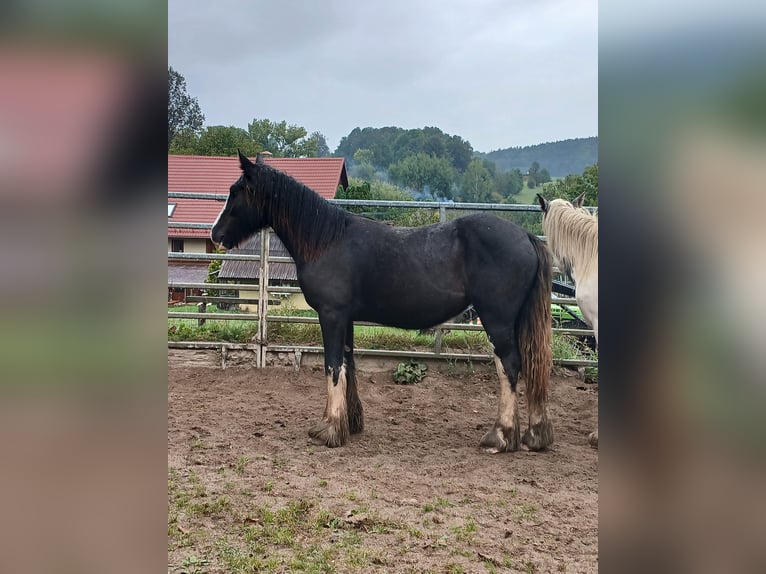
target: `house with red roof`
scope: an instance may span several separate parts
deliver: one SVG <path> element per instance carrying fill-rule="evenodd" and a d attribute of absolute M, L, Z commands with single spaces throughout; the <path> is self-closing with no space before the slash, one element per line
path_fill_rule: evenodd
<path fill-rule="evenodd" d="M 184 155 L 168 155 L 168 191 L 205 194 L 219 194 L 225 199 L 231 186 L 242 174 L 237 156 L 227 157 Z M 168 198 L 168 252 L 203 253 L 212 253 L 215 249 L 210 237 L 210 229 L 195 229 L 172 227 L 172 223 L 196 223 L 213 224 L 224 205 L 222 201 L 202 198 Z M 344 158 L 275 158 L 264 152 L 263 158 L 266 163 L 286 173 L 327 199 L 333 199 L 339 186 L 345 188 L 349 185 Z M 168 283 L 204 282 L 207 275 L 208 261 L 173 260 L 169 255 L 168 268 Z"/>

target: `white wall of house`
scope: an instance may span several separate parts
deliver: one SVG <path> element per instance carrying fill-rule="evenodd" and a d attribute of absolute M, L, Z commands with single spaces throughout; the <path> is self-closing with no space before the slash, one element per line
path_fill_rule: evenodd
<path fill-rule="evenodd" d="M 291 293 L 286 297 L 277 297 L 274 295 L 270 295 L 270 299 L 278 298 L 282 303 L 276 308 L 285 308 L 305 310 L 306 309 L 311 309 L 302 293 Z M 252 291 L 240 290 L 240 298 L 253 298 L 257 299 L 259 295 L 259 291 L 257 290 Z M 240 308 L 248 312 L 253 313 L 257 313 L 257 305 L 241 304 Z M 278 288 L 270 288 L 273 290 L 278 290 Z"/>
<path fill-rule="evenodd" d="M 207 247 L 207 238 L 183 238 L 184 246 L 184 253 L 206 253 Z M 168 252 L 172 251 L 172 238 L 168 238 Z"/>

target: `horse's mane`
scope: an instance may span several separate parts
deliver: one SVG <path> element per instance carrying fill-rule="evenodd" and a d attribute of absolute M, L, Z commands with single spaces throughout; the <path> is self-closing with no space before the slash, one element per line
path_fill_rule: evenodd
<path fill-rule="evenodd" d="M 548 209 L 543 219 L 543 231 L 546 236 L 549 247 L 556 258 L 564 267 L 567 274 L 571 275 L 572 270 L 576 270 L 576 274 L 581 278 L 597 271 L 598 259 L 598 219 L 586 210 L 573 208 L 569 202 L 558 199 L 550 202 Z"/>
<path fill-rule="evenodd" d="M 349 214 L 331 204 L 311 189 L 283 172 L 265 164 L 256 164 L 252 169 L 256 171 L 249 198 L 260 212 L 266 214 L 270 225 L 291 249 L 302 259 L 308 261 L 315 260 L 325 249 L 328 245 L 343 237 Z"/>

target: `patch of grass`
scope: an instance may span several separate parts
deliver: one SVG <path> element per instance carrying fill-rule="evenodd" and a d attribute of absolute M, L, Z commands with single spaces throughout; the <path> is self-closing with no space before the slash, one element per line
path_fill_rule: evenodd
<path fill-rule="evenodd" d="M 441 509 L 453 507 L 455 505 L 448 500 L 440 497 L 436 499 L 436 501 L 432 503 L 427 503 L 423 505 L 422 509 L 424 513 L 432 512 L 438 509 Z"/>
<path fill-rule="evenodd" d="M 264 484 L 263 488 L 264 492 L 269 493 L 273 492 L 274 486 L 274 482 L 272 481 L 268 481 Z"/>
<path fill-rule="evenodd" d="M 218 558 L 225 567 L 225 571 L 231 573 L 240 574 L 265 571 L 267 567 L 266 561 L 260 556 L 256 555 L 248 550 L 243 550 L 228 543 L 228 541 L 219 541 L 216 546 L 217 554 Z"/>
<path fill-rule="evenodd" d="M 307 515 L 313 506 L 312 501 L 300 500 L 291 503 L 287 506 L 275 511 L 268 508 L 257 508 L 254 513 L 246 519 L 246 525 L 243 531 L 244 538 L 251 547 L 255 547 L 265 552 L 270 547 L 292 548 L 296 546 L 300 531 L 305 528 Z"/>
<path fill-rule="evenodd" d="M 328 485 L 328 481 L 324 479 L 321 479 L 319 482 L 319 486 L 323 488 L 327 487 Z"/>
<path fill-rule="evenodd" d="M 350 566 L 356 568 L 361 568 L 370 566 L 373 554 L 369 550 L 363 547 L 357 548 L 350 548 L 346 550 L 346 563 Z"/>
<path fill-rule="evenodd" d="M 272 459 L 272 467 L 276 469 L 282 469 L 287 467 L 289 460 L 287 457 L 278 456 Z"/>
<path fill-rule="evenodd" d="M 204 574 L 208 571 L 206 567 L 210 565 L 210 561 L 205 558 L 199 558 L 195 556 L 189 556 L 183 560 L 181 567 L 180 574 Z"/>
<path fill-rule="evenodd" d="M 456 541 L 467 542 L 472 542 L 475 534 L 478 530 L 477 525 L 470 516 L 462 526 L 455 526 L 450 529 L 453 534 Z"/>
<path fill-rule="evenodd" d="M 233 468 L 235 473 L 239 476 L 243 476 L 246 468 L 250 461 L 246 456 L 240 456 L 237 460 Z"/>
<path fill-rule="evenodd" d="M 193 450 L 199 450 L 203 449 L 208 448 L 205 442 L 200 438 L 196 438 L 191 444 L 190 448 Z"/>
<path fill-rule="evenodd" d="M 515 506 L 513 511 L 513 515 L 516 520 L 520 522 L 525 521 L 534 521 L 537 519 L 537 515 L 538 509 L 535 505 L 527 503 L 522 503 Z"/>
<path fill-rule="evenodd" d="M 598 355 L 594 352 L 583 342 L 573 336 L 557 333 L 553 333 L 551 345 L 554 360 L 567 359 L 579 359 L 598 360 Z"/>
<path fill-rule="evenodd" d="M 358 496 L 355 492 L 351 491 L 347 491 L 344 493 L 344 497 L 350 501 L 354 501 L 358 500 Z"/>
<path fill-rule="evenodd" d="M 187 507 L 187 511 L 190 516 L 205 516 L 222 517 L 231 512 L 232 508 L 231 500 L 225 496 L 221 496 L 212 501 L 190 502 Z"/>
<path fill-rule="evenodd" d="M 445 571 L 449 574 L 465 574 L 465 569 L 461 566 L 457 564 L 453 563 L 448 563 L 445 567 Z"/>
<path fill-rule="evenodd" d="M 423 538 L 423 535 L 421 531 L 411 526 L 407 525 L 405 529 L 410 536 L 414 538 L 419 539 Z"/>
<path fill-rule="evenodd" d="M 294 553 L 289 565 L 291 571 L 303 572 L 307 574 L 330 574 L 336 572 L 336 568 L 333 564 L 337 551 L 335 548 L 321 547 L 313 544 L 306 548 L 297 549 Z"/>

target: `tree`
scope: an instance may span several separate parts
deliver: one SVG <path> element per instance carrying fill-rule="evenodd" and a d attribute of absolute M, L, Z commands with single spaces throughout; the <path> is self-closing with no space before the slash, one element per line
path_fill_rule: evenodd
<path fill-rule="evenodd" d="M 373 154 L 371 150 L 365 149 L 359 149 L 354 153 L 351 171 L 353 171 L 353 175 L 368 182 L 374 179 L 376 169 L 373 164 Z"/>
<path fill-rule="evenodd" d="M 303 127 L 295 125 L 288 125 L 286 121 L 274 122 L 268 119 L 254 119 L 248 126 L 248 132 L 253 142 L 263 150 L 269 151 L 276 157 L 317 157 L 319 149 L 319 138 L 315 137 L 316 131 L 311 137 L 307 137 L 307 130 Z"/>
<path fill-rule="evenodd" d="M 517 194 L 523 189 L 524 185 L 523 177 L 519 169 L 514 169 L 508 172 L 499 172 L 495 174 L 495 189 L 500 196 L 506 200 Z"/>
<path fill-rule="evenodd" d="M 528 171 L 527 178 L 527 188 L 533 189 L 537 186 L 539 182 L 538 180 L 540 167 L 538 161 L 533 161 Z"/>
<path fill-rule="evenodd" d="M 449 136 L 436 127 L 428 127 L 406 130 L 402 128 L 389 126 L 381 128 L 355 128 L 346 136 L 342 138 L 334 155 L 345 157 L 349 162 L 358 149 L 369 149 L 373 154 L 373 165 L 378 169 L 388 169 L 394 164 L 404 160 L 408 157 L 422 153 L 431 156 L 446 158 L 454 169 L 462 173 L 465 169 L 473 156 L 473 149 L 470 143 L 457 136 Z"/>
<path fill-rule="evenodd" d="M 467 202 L 476 202 L 489 203 L 498 201 L 502 198 L 496 192 L 494 179 L 482 160 L 477 158 L 473 160 L 469 163 L 463 176 L 460 194 L 461 199 Z"/>
<path fill-rule="evenodd" d="M 448 158 L 431 156 L 423 152 L 410 156 L 390 166 L 388 172 L 391 179 L 396 183 L 409 187 L 422 193 L 426 193 L 435 197 L 452 198 L 452 187 L 457 177 L 457 173 Z"/>
<path fill-rule="evenodd" d="M 243 129 L 232 126 L 212 126 L 207 128 L 197 141 L 191 153 L 208 156 L 230 156 L 237 155 L 238 149 L 247 156 L 252 157 L 258 154 L 262 149 L 258 144 L 251 139 L 247 131 Z"/>
<path fill-rule="evenodd" d="M 324 135 L 320 131 L 316 131 L 310 134 L 310 138 L 316 139 L 316 157 L 329 157 L 331 153 L 327 143 Z"/>
<path fill-rule="evenodd" d="M 582 175 L 569 175 L 562 179 L 545 185 L 539 193 L 545 198 L 549 200 L 556 198 L 563 198 L 571 201 L 583 192 L 585 193 L 583 204 L 585 206 L 598 206 L 598 164 L 593 165 L 586 167 Z"/>
<path fill-rule="evenodd" d="M 169 88 L 168 93 L 168 149 L 170 150 L 172 141 L 178 134 L 185 134 L 187 141 L 202 131 L 205 118 L 196 99 L 187 94 L 185 78 L 171 67 L 168 67 Z"/>

